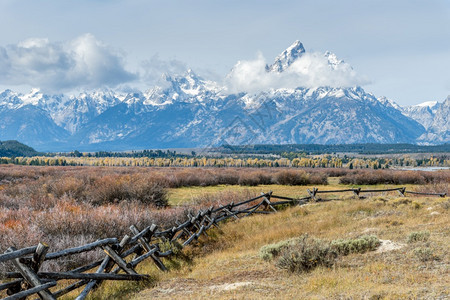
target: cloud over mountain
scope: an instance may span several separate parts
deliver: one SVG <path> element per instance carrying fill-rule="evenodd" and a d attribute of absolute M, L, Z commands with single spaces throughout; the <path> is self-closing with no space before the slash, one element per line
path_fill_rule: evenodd
<path fill-rule="evenodd" d="M 0 47 L 0 79 L 3 84 L 14 85 L 28 85 L 53 90 L 67 90 L 77 88 L 97 88 L 101 86 L 114 86 L 135 80 L 137 75 L 125 69 L 124 56 L 98 40 L 92 34 L 86 34 L 66 42 L 51 42 L 47 39 L 31 38 L 17 44 Z"/>
<path fill-rule="evenodd" d="M 322 53 L 314 52 L 305 52 L 303 45 L 297 41 L 278 56 L 273 64 L 269 66 L 266 60 L 260 52 L 255 60 L 239 61 L 233 68 L 226 78 L 225 82 L 227 87 L 230 92 L 246 92 L 255 93 L 272 89 L 286 88 L 291 89 L 299 87 L 313 88 L 322 86 L 337 87 L 349 87 L 362 85 L 368 83 L 367 79 L 358 75 L 349 64 L 337 59 L 335 55 L 329 52 Z"/>
<path fill-rule="evenodd" d="M 185 68 L 185 64 L 174 61 L 165 62 L 154 56 L 147 64 L 140 65 L 150 73 L 141 71 L 133 84 L 152 79 L 160 72 L 166 73 L 157 85 L 145 90 L 135 89 L 126 92 L 110 89 L 101 89 L 94 91 L 83 91 L 78 95 L 44 93 L 35 89 L 29 94 L 18 93 L 8 89 L 0 94 L 0 139 L 16 139 L 43 150 L 64 151 L 75 149 L 86 151 L 140 149 L 206 147 L 225 144 L 239 145 L 253 143 L 275 144 L 316 143 L 330 144 L 349 143 L 445 143 L 449 141 L 448 120 L 450 99 L 441 104 L 426 104 L 404 110 L 391 100 L 365 92 L 363 88 L 351 86 L 361 82 L 351 67 L 332 53 L 307 53 L 300 42 L 296 41 L 276 58 L 270 66 L 261 55 L 254 61 L 239 62 L 227 77 L 228 89 L 219 83 L 200 77 L 191 70 L 177 74 Z M 102 62 L 117 61 L 117 56 L 108 56 L 91 36 L 85 36 L 68 47 L 74 52 L 62 51 L 66 45 L 50 43 L 46 40 L 33 39 L 16 46 L 22 51 L 31 48 L 34 55 L 20 55 L 20 62 L 32 69 L 48 73 L 57 70 L 63 77 L 67 68 L 72 76 L 100 72 Z M 250 92 L 231 93 L 230 86 L 236 89 Z"/>
<path fill-rule="evenodd" d="M 156 54 L 149 59 L 141 62 L 142 71 L 141 74 L 141 79 L 144 84 L 162 84 L 162 74 L 173 75 L 185 73 L 189 69 L 185 63 L 175 59 L 167 60 L 162 59 Z"/>

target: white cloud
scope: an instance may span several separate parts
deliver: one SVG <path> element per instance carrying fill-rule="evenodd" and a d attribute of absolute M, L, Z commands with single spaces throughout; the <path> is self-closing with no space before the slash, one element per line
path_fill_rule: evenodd
<path fill-rule="evenodd" d="M 92 34 L 86 34 L 67 42 L 51 42 L 47 39 L 40 39 L 34 38 L 23 41 L 15 45 L 9 45 L 5 47 L 0 47 L 0 80 L 3 85 L 28 85 L 44 89 L 59 90 L 67 90 L 77 88 L 95 88 L 103 86 L 113 87 L 123 83 L 135 80 L 137 75 L 126 70 L 124 65 L 123 56 L 98 40 Z"/>
<path fill-rule="evenodd" d="M 322 86 L 339 87 L 347 87 L 367 84 L 368 80 L 360 76 L 352 69 L 350 65 L 344 62 L 336 63 L 334 55 L 328 56 L 321 53 L 305 53 L 281 73 L 266 71 L 267 62 L 260 52 L 255 60 L 243 61 L 238 62 L 227 76 L 225 82 L 229 92 L 233 93 L 238 92 L 243 92 L 256 93 L 270 89 L 306 87 L 310 88 Z"/>
<path fill-rule="evenodd" d="M 162 84 L 161 80 L 162 74 L 172 75 L 181 74 L 185 73 L 188 69 L 185 63 L 174 59 L 170 60 L 164 60 L 160 59 L 158 55 L 154 55 L 148 60 L 146 60 L 141 63 L 142 69 L 142 81 L 146 87 L 156 84 Z"/>

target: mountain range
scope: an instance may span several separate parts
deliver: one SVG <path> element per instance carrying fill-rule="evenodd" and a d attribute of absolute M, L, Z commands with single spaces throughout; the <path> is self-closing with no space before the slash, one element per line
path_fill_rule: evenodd
<path fill-rule="evenodd" d="M 308 144 L 395 143 L 441 144 L 450 142 L 450 128 L 448 119 L 450 107 L 450 96 L 442 102 L 428 102 L 414 106 L 402 107 L 391 100 L 383 97 L 376 97 L 359 86 L 347 87 L 322 86 L 318 87 L 304 87 L 300 81 L 297 88 L 272 88 L 257 92 L 230 92 L 225 85 L 199 77 L 191 69 L 182 74 L 164 75 L 160 84 L 142 92 L 124 93 L 111 90 L 100 90 L 82 93 L 77 96 L 61 94 L 45 94 L 34 88 L 28 95 L 6 90 L 0 93 L 0 140 L 18 140 L 41 151 L 68 151 L 76 149 L 81 151 L 203 147 L 223 145 L 264 144 Z M 277 76 L 289 71 L 306 52 L 301 42 L 297 41 L 278 56 L 273 63 L 265 66 L 265 72 Z M 345 63 L 332 53 L 326 51 L 323 55 L 329 69 L 336 69 Z"/>

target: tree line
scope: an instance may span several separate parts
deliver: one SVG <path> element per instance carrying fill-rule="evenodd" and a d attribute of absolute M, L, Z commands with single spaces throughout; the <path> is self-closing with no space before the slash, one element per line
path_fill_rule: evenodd
<path fill-rule="evenodd" d="M 345 156 L 343 157 L 328 155 L 310 157 L 269 159 L 265 158 L 249 158 L 229 157 L 215 158 L 187 156 L 181 157 L 107 157 L 98 157 L 92 156 L 55 156 L 51 157 L 45 156 L 23 157 L 4 157 L 0 158 L 0 164 L 32 165 L 41 166 L 130 166 L 153 167 L 260 167 L 290 167 L 299 168 L 303 167 L 312 168 L 339 168 L 362 169 L 386 169 L 394 166 L 399 167 L 420 167 L 429 166 L 450 167 L 450 159 L 447 155 L 437 156 L 431 156 L 424 158 L 414 159 L 406 155 L 402 157 L 394 158 L 353 158 Z"/>

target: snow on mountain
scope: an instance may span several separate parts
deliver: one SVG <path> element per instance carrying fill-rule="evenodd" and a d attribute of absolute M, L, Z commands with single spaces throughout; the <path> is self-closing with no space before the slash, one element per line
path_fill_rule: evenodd
<path fill-rule="evenodd" d="M 450 125 L 449 121 L 450 111 L 450 96 L 448 96 L 446 100 L 441 103 L 434 101 L 425 102 L 414 106 L 405 107 L 403 111 L 404 114 L 422 124 L 427 130 L 425 133 L 418 138 L 418 142 L 431 144 L 438 143 L 450 143 Z"/>
<path fill-rule="evenodd" d="M 429 101 L 416 105 L 403 107 L 401 110 L 403 114 L 415 120 L 425 127 L 428 130 L 434 121 L 435 115 L 440 106 L 440 103 L 436 101 Z"/>
<path fill-rule="evenodd" d="M 423 127 L 404 116 L 394 108 L 384 106 L 372 95 L 367 93 L 361 88 L 339 88 L 322 87 L 318 88 L 300 88 L 293 91 L 275 91 L 257 96 L 261 104 L 259 108 L 253 109 L 257 115 L 262 114 L 268 116 L 264 126 L 268 129 L 259 137 L 254 138 L 259 143 L 269 142 L 274 143 L 322 143 L 326 144 L 335 143 L 378 142 L 386 143 L 397 142 L 411 142 L 423 131 Z"/>
<path fill-rule="evenodd" d="M 302 43 L 301 42 L 297 40 L 290 46 L 279 55 L 275 58 L 275 60 L 273 64 L 269 66 L 265 66 L 267 71 L 281 72 L 288 68 L 288 67 L 304 53 L 305 53 L 305 50 Z"/>
<path fill-rule="evenodd" d="M 324 57 L 326 57 L 328 61 L 328 63 L 332 68 L 336 70 L 340 65 L 344 64 L 344 61 L 337 58 L 336 54 L 329 52 L 331 51 L 327 51 L 324 53 Z"/>
<path fill-rule="evenodd" d="M 377 100 L 384 105 L 401 111 L 402 109 L 402 107 L 400 106 L 394 101 L 383 96 L 382 97 L 378 97 Z"/>
<path fill-rule="evenodd" d="M 193 101 L 204 102 L 216 97 L 220 95 L 224 88 L 212 81 L 205 80 L 197 75 L 190 68 L 185 74 L 177 76 L 164 75 L 163 77 L 164 81 L 161 86 L 154 87 L 146 91 L 144 95 L 146 99 L 145 99 L 144 104 L 149 105 L 164 105 L 171 104 L 175 101 L 187 102 L 192 103 Z"/>
<path fill-rule="evenodd" d="M 430 107 L 428 108 L 433 109 L 438 103 L 438 101 L 426 101 L 428 102 L 424 102 L 420 104 L 415 105 L 415 106 L 420 107 Z"/>
<path fill-rule="evenodd" d="M 119 93 L 109 90 L 101 90 L 82 93 L 78 95 L 48 95 L 34 89 L 28 94 L 15 93 L 9 90 L 0 93 L 0 139 L 17 139 L 41 150 L 114 150 L 180 147 L 205 147 L 226 144 L 277 143 L 319 143 L 328 144 L 350 143 L 449 142 L 448 113 L 449 99 L 442 105 L 438 103 L 402 108 L 393 101 L 383 97 L 377 98 L 360 87 L 302 87 L 301 82 L 294 88 L 269 88 L 260 92 L 247 93 L 243 92 L 229 93 L 225 87 L 215 82 L 201 78 L 189 69 L 185 74 L 163 76 L 159 84 L 143 92 Z M 303 45 L 298 40 L 276 57 L 274 63 L 262 71 L 276 76 L 291 72 L 292 65 L 306 53 Z M 337 70 L 351 67 L 332 53 L 326 52 L 321 58 L 321 64 L 325 60 L 325 67 Z"/>
<path fill-rule="evenodd" d="M 23 101 L 19 98 L 19 94 L 12 91 L 8 89 L 0 93 L 0 110 L 13 109 L 17 108 L 22 102 Z"/>

